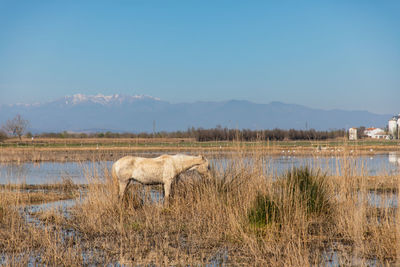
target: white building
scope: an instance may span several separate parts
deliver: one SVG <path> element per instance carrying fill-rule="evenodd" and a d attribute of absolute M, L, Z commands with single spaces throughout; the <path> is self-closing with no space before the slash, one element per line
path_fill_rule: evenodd
<path fill-rule="evenodd" d="M 357 140 L 357 128 L 350 128 L 349 131 L 349 140 Z"/>
<path fill-rule="evenodd" d="M 386 135 L 384 130 L 380 128 L 376 128 L 372 127 L 373 128 L 368 128 L 364 131 L 364 135 L 368 136 L 369 138 L 378 139 L 387 139 L 388 137 L 388 135 Z"/>
<path fill-rule="evenodd" d="M 397 139 L 399 139 L 400 137 L 400 113 L 397 117 Z"/>
<path fill-rule="evenodd" d="M 392 138 L 397 139 L 398 139 L 399 135 L 400 120 L 400 116 L 394 116 L 390 121 L 389 119 L 388 126 L 388 133 Z"/>

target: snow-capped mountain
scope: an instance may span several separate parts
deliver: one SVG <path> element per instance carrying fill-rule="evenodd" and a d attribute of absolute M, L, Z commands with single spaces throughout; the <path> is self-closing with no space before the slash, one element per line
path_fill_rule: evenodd
<path fill-rule="evenodd" d="M 61 98 L 48 102 L 40 103 L 19 103 L 8 105 L 10 107 L 27 107 L 25 108 L 34 107 L 38 107 L 48 105 L 70 106 L 88 104 L 97 104 L 107 106 L 119 104 L 133 103 L 139 101 L 161 101 L 161 99 L 154 97 L 146 95 L 127 95 L 121 94 L 105 95 L 101 94 L 93 95 L 75 94 L 71 96 L 65 96 Z"/>
<path fill-rule="evenodd" d="M 30 122 L 32 132 L 91 131 L 102 131 L 107 130 L 125 132 L 152 132 L 154 124 L 157 131 L 168 131 L 185 130 L 190 127 L 197 127 L 210 128 L 219 125 L 230 128 L 265 129 L 279 128 L 284 129 L 304 129 L 305 126 L 319 130 L 340 129 L 361 126 L 383 127 L 391 115 L 379 115 L 364 111 L 324 110 L 314 109 L 299 105 L 274 102 L 267 104 L 258 104 L 247 101 L 234 100 L 218 102 L 201 102 L 172 104 L 155 97 L 144 95 L 124 95 L 116 94 L 107 96 L 102 94 L 92 95 L 76 94 L 71 96 L 67 96 L 45 103 L 5 105 L 0 106 L 0 125 L 4 124 L 7 120 L 19 113 Z"/>
<path fill-rule="evenodd" d="M 93 104 L 106 105 L 104 106 L 111 105 L 129 103 L 133 103 L 139 101 L 162 101 L 158 98 L 146 95 L 125 95 L 121 94 L 107 95 L 100 94 L 94 95 L 75 94 L 71 96 L 66 96 L 53 102 L 63 105 L 80 105 L 89 103 Z"/>

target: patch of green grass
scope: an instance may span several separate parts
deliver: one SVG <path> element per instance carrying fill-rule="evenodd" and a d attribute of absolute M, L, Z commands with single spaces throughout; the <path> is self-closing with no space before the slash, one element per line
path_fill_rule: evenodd
<path fill-rule="evenodd" d="M 306 167 L 296 168 L 289 171 L 278 180 L 273 186 L 272 194 L 263 194 L 259 193 L 256 197 L 247 213 L 248 222 L 253 226 L 258 227 L 263 227 L 272 224 L 280 224 L 287 219 L 291 220 L 296 214 L 299 211 L 307 216 L 324 216 L 328 219 L 332 213 L 332 205 L 330 197 L 330 191 L 325 181 L 326 176 L 317 171 L 313 171 Z"/>
<path fill-rule="evenodd" d="M 316 215 L 326 214 L 330 212 L 330 204 L 327 185 L 326 186 L 325 180 L 326 176 L 318 172 L 320 171 L 312 171 L 307 167 L 302 167 L 298 168 L 295 168 L 287 172 L 284 178 L 285 187 L 287 191 L 285 195 L 293 201 L 292 205 L 296 205 L 300 203 L 306 210 L 307 214 L 318 214 Z"/>
<path fill-rule="evenodd" d="M 248 219 L 251 225 L 258 227 L 262 227 L 267 225 L 271 223 L 275 223 L 279 221 L 279 208 L 277 204 L 267 195 L 258 194 L 255 199 L 251 208 L 248 213 Z"/>

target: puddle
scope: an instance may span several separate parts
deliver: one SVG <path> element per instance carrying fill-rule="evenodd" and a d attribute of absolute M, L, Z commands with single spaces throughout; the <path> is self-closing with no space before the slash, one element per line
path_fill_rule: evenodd
<path fill-rule="evenodd" d="M 364 197 L 367 202 L 368 206 L 376 208 L 389 208 L 389 209 L 393 208 L 397 209 L 398 207 L 398 193 L 396 192 L 381 192 L 373 190 L 369 190 L 366 194 L 363 193 L 359 191 L 357 194 L 358 200 L 358 205 L 362 205 L 363 203 Z"/>
<path fill-rule="evenodd" d="M 35 214 L 52 210 L 58 211 L 56 212 L 67 219 L 70 215 L 68 210 L 75 205 L 77 201 L 76 199 L 69 199 L 67 200 L 61 200 L 52 202 L 48 202 L 40 204 L 28 205 L 20 208 L 19 212 L 24 219 L 27 224 L 33 227 L 41 229 L 47 231 L 54 231 L 52 224 L 47 224 L 43 223 L 40 219 L 35 216 Z M 0 265 L 12 265 L 18 263 L 27 262 L 28 266 L 36 266 L 41 265 L 41 253 L 42 252 L 38 251 L 31 254 L 26 255 L 26 253 L 14 254 L 15 253 L 10 254 L 0 253 Z M 60 231 L 55 233 L 55 234 L 60 236 L 63 243 L 67 239 L 78 239 L 74 231 L 70 229 L 61 229 Z"/>
<path fill-rule="evenodd" d="M 388 192 L 382 193 L 378 193 L 373 191 L 369 191 L 367 199 L 370 206 L 378 208 L 397 208 L 398 206 L 398 193 Z"/>
<path fill-rule="evenodd" d="M 227 266 L 228 262 L 229 254 L 228 256 L 228 251 L 226 248 L 219 251 L 213 256 L 212 256 L 208 264 L 205 265 L 208 267 L 216 267 Z"/>
<path fill-rule="evenodd" d="M 366 259 L 359 257 L 356 255 L 343 255 L 338 251 L 333 249 L 329 249 L 322 252 L 322 259 L 321 266 L 337 267 L 338 266 L 369 266 L 373 267 L 378 266 L 382 266 L 382 263 L 375 259 Z M 385 265 L 386 266 L 387 262 Z"/>
<path fill-rule="evenodd" d="M 75 199 L 69 199 L 67 200 L 63 200 L 51 202 L 40 204 L 26 206 L 20 209 L 22 209 L 21 213 L 25 218 L 26 222 L 29 224 L 35 224 L 36 227 L 40 227 L 41 223 L 42 222 L 33 215 L 35 214 L 51 210 L 55 210 L 60 214 L 66 218 L 70 218 L 69 209 L 71 208 L 75 205 L 77 200 Z"/>

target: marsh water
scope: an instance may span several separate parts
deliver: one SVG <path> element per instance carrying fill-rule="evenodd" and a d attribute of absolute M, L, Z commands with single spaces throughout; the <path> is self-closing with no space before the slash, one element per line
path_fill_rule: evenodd
<path fill-rule="evenodd" d="M 342 158 L 338 157 L 276 156 L 267 156 L 263 158 L 263 163 L 267 171 L 276 176 L 280 175 L 293 167 L 306 166 L 319 169 L 328 174 L 341 175 L 344 168 L 348 165 L 359 174 L 363 174 L 368 176 L 383 175 L 391 175 L 400 173 L 400 153 L 389 153 L 370 156 L 362 156 Z M 103 177 L 105 171 L 109 171 L 113 162 L 109 161 L 100 161 L 96 162 L 86 161 L 84 162 L 53 162 L 33 163 L 29 162 L 20 164 L 12 163 L 0 165 L 0 184 L 18 184 L 22 183 L 31 184 L 41 184 L 62 182 L 65 178 L 71 180 L 77 184 L 87 184 L 90 177 Z M 212 165 L 219 167 L 225 168 L 230 162 L 234 161 L 234 157 L 223 157 L 219 156 L 209 158 Z M 251 162 L 251 158 L 247 158 L 247 163 Z"/>
<path fill-rule="evenodd" d="M 339 157 L 275 156 L 267 156 L 262 158 L 262 163 L 266 171 L 275 176 L 279 176 L 294 167 L 305 166 L 309 166 L 313 168 L 317 168 L 328 174 L 341 175 L 346 166 L 357 173 L 369 176 L 382 175 L 395 175 L 400 174 L 400 153 L 388 153 L 371 156 L 359 156 L 343 158 Z M 18 184 L 22 183 L 31 184 L 44 184 L 61 182 L 66 179 L 70 180 L 77 184 L 86 184 L 90 181 L 91 177 L 104 177 L 105 173 L 110 170 L 113 162 L 109 161 L 105 161 L 93 162 L 88 161 L 84 162 L 45 162 L 38 164 L 33 163 L 11 164 L 6 164 L 0 165 L 0 184 Z M 36 212 L 54 208 L 61 209 L 64 215 L 68 217 L 68 209 L 75 205 L 76 201 L 71 199 L 48 203 L 27 206 L 21 211 L 24 215 L 27 223 L 35 225 L 35 227 L 43 227 L 42 223 L 35 216 L 31 216 Z M 382 193 L 371 191 L 367 193 L 367 199 L 368 205 L 378 208 L 398 208 L 398 192 L 386 192 Z M 323 255 L 325 266 L 338 266 L 340 261 L 340 256 L 333 248 L 324 251 Z M 225 168 L 231 163 L 235 161 L 235 157 L 226 157 L 216 156 L 214 157 L 209 157 L 211 164 L 217 168 Z M 221 266 L 228 261 L 229 256 L 225 250 L 221 252 L 211 256 L 208 266 Z M 162 197 L 159 192 L 151 192 L 151 198 L 156 202 L 162 201 Z M 238 160 L 252 165 L 252 158 L 241 158 Z M 64 232 L 65 235 L 74 235 L 74 232 Z M 369 263 L 374 266 L 378 265 L 373 260 Z M 352 261 L 356 262 L 360 259 L 356 258 Z M 35 262 L 33 257 L 31 262 Z"/>
<path fill-rule="evenodd" d="M 400 174 L 400 153 L 380 154 L 372 156 L 359 156 L 343 158 L 339 157 L 309 157 L 303 156 L 299 157 L 287 156 L 264 157 L 262 163 L 266 171 L 274 177 L 278 177 L 294 167 L 307 166 L 321 170 L 324 173 L 336 175 L 343 175 L 342 173 L 346 168 L 356 172 L 355 174 L 362 174 L 367 176 L 384 175 L 393 175 Z M 92 178 L 101 179 L 105 176 L 105 172 L 109 172 L 113 163 L 112 161 L 100 161 L 96 162 L 86 161 L 84 162 L 47 162 L 39 163 L 6 164 L 0 165 L 0 184 L 23 184 L 34 185 L 58 183 L 68 180 L 76 184 L 88 184 Z M 398 196 L 397 192 L 385 192 L 383 201 L 382 194 L 372 191 L 368 193 L 368 202 L 372 205 L 378 207 L 398 207 Z M 225 168 L 236 160 L 242 163 L 252 164 L 252 158 L 244 158 L 224 157 L 218 156 L 216 157 L 209 157 L 211 164 L 216 168 Z M 163 201 L 159 191 L 150 191 L 150 198 L 155 202 Z"/>

